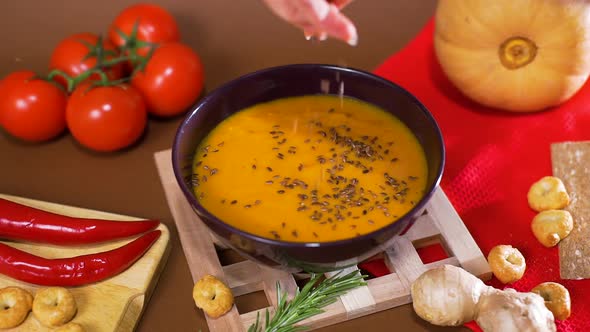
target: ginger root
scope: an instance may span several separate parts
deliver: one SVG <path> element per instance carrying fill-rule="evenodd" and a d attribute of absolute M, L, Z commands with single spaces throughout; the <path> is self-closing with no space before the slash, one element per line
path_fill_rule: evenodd
<path fill-rule="evenodd" d="M 457 326 L 475 319 L 484 332 L 556 331 L 553 313 L 547 309 L 541 296 L 533 293 L 519 293 L 512 289 L 499 290 L 485 284 L 479 279 L 461 268 L 450 265 L 446 265 L 426 271 L 412 283 L 411 292 L 415 312 L 423 319 L 435 325 L 450 326 Z"/>
<path fill-rule="evenodd" d="M 499 331 L 508 332 L 512 331 L 517 332 L 556 331 L 556 327 L 553 314 L 546 307 L 544 301 L 538 294 L 532 293 L 521 293 L 511 289 L 500 290 L 492 288 L 486 295 L 482 297 L 478 307 L 478 313 L 476 321 L 481 329 L 486 332 Z"/>
<path fill-rule="evenodd" d="M 411 286 L 411 294 L 413 299 L 414 309 L 419 316 L 435 325 L 448 326 L 456 326 L 475 319 L 477 307 L 481 294 L 487 291 L 487 287 L 481 280 L 464 270 L 451 265 L 445 265 L 439 268 L 433 269 L 421 275 Z"/>

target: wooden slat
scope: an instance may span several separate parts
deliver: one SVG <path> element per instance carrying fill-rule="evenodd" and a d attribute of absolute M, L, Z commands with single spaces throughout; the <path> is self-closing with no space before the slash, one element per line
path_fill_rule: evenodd
<path fill-rule="evenodd" d="M 191 273 L 194 283 L 208 273 L 213 275 L 225 282 L 227 282 L 208 229 L 196 215 L 186 200 L 180 188 L 176 182 L 172 168 L 171 155 L 171 150 L 155 153 L 156 165 L 162 181 L 167 201 L 175 221 L 180 239 Z M 238 331 L 242 330 L 242 323 L 235 305 L 228 313 L 216 319 L 212 319 L 205 315 L 209 328 L 213 331 Z"/>
<path fill-rule="evenodd" d="M 440 231 L 442 236 L 445 240 L 445 245 L 451 252 L 450 254 L 458 259 L 464 269 L 484 280 L 489 280 L 492 275 L 491 270 L 485 257 L 466 227 L 440 187 L 434 194 L 427 208 L 435 224 Z"/>
<path fill-rule="evenodd" d="M 390 264 L 395 267 L 395 270 L 399 277 L 400 281 L 405 288 L 405 289 L 409 290 L 412 282 L 425 272 L 426 270 L 411 241 L 404 237 L 399 237 L 393 244 L 391 247 L 386 250 L 386 260 L 389 260 Z"/>
<path fill-rule="evenodd" d="M 212 241 L 217 248 L 220 249 L 229 249 L 229 246 L 225 245 L 214 233 L 209 233 L 211 237 Z"/>
<path fill-rule="evenodd" d="M 369 289 L 375 301 L 375 312 L 388 309 L 405 304 L 411 303 L 411 298 L 407 289 L 401 281 L 399 277 L 395 272 L 381 277 L 372 279 L 367 281 Z"/>
<path fill-rule="evenodd" d="M 424 265 L 426 270 L 428 270 L 444 265 L 453 265 L 458 267 L 462 267 L 459 261 L 456 257 L 449 257 L 442 260 L 429 263 Z"/>
<path fill-rule="evenodd" d="M 348 292 L 340 297 L 346 311 L 347 317 L 350 319 L 364 315 L 367 312 L 373 312 L 375 305 L 375 301 L 368 287 L 369 286 L 361 286 Z M 345 275 L 358 270 L 356 266 L 346 268 L 338 272 L 334 272 L 326 273 L 327 276 L 332 276 L 338 273 L 341 275 Z"/>
<path fill-rule="evenodd" d="M 292 274 L 281 270 L 274 269 L 264 266 L 260 266 L 261 275 L 263 283 L 263 287 L 269 303 L 275 307 L 278 305 L 277 300 L 277 292 L 276 283 L 280 282 L 281 292 L 287 294 L 288 299 L 292 299 L 295 294 L 298 287 Z"/>
<path fill-rule="evenodd" d="M 436 237 L 440 235 L 440 231 L 433 221 L 432 216 L 428 214 L 425 214 L 417 218 L 412 227 L 403 235 L 412 242 L 428 238 Z"/>
<path fill-rule="evenodd" d="M 228 287 L 231 289 L 235 297 L 263 290 L 263 286 L 261 276 L 261 269 L 257 264 L 251 261 L 244 261 L 222 267 L 224 272 Z"/>
<path fill-rule="evenodd" d="M 348 320 L 347 312 L 342 302 L 339 298 L 336 302 L 329 305 L 324 308 L 324 312 L 315 316 L 311 317 L 298 325 L 303 325 L 311 327 L 312 329 L 316 329 L 332 325 Z"/>
<path fill-rule="evenodd" d="M 246 313 L 240 315 L 242 321 L 243 331 L 247 331 L 249 327 L 253 324 L 255 324 L 257 317 L 258 314 L 260 318 L 260 324 L 263 324 L 264 322 L 266 310 L 269 310 L 269 314 L 272 316 L 274 313 L 274 307 L 271 306 L 269 307 L 256 310 Z M 222 332 L 224 331 L 219 331 Z"/>

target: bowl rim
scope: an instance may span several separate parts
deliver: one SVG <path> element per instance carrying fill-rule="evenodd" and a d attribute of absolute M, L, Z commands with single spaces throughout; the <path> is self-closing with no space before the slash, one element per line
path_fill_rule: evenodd
<path fill-rule="evenodd" d="M 370 240 L 381 235 L 403 220 L 423 209 L 439 186 L 443 175 L 446 161 L 446 150 L 441 130 L 432 113 L 411 93 L 399 85 L 375 74 L 367 71 L 349 67 L 343 67 L 331 64 L 311 63 L 297 63 L 263 68 L 237 77 L 212 90 L 192 107 L 178 127 L 174 138 L 171 156 L 174 176 L 185 197 L 189 202 L 192 208 L 196 210 L 205 217 L 199 216 L 205 224 L 212 222 L 232 233 L 266 245 L 270 245 L 294 249 L 299 248 L 336 247 L 353 242 Z M 315 69 L 319 68 L 341 72 L 348 72 L 378 81 L 403 94 L 424 113 L 427 119 L 435 130 L 439 144 L 438 148 L 441 152 L 441 161 L 436 173 L 436 177 L 431 186 L 427 187 L 425 194 L 416 205 L 392 223 L 368 233 L 356 237 L 324 242 L 299 242 L 275 240 L 250 233 L 224 222 L 206 209 L 200 204 L 182 177 L 180 163 L 181 156 L 178 156 L 178 147 L 185 128 L 194 116 L 211 100 L 231 89 L 245 79 L 266 74 L 270 72 L 293 69 Z"/>

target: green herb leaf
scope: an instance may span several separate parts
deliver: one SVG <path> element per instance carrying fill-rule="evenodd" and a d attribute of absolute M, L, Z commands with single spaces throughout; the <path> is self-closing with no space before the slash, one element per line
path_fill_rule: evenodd
<path fill-rule="evenodd" d="M 358 271 L 354 271 L 342 276 L 338 273 L 323 280 L 321 275 L 312 274 L 309 282 L 301 289 L 297 288 L 294 298 L 288 302 L 286 292 L 281 291 L 280 283 L 277 282 L 277 307 L 272 319 L 269 320 L 269 313 L 267 309 L 264 326 L 260 322 L 260 315 L 258 312 L 256 322 L 249 327 L 248 332 L 295 332 L 307 330 L 309 328 L 305 326 L 297 326 L 296 324 L 304 320 L 323 312 L 322 308 L 337 301 L 338 297 L 350 290 L 367 284 L 364 280 L 366 276 L 360 275 Z"/>

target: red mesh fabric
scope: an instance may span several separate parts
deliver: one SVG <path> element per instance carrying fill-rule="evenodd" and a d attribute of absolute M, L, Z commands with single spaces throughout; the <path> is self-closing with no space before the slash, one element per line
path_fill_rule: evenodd
<path fill-rule="evenodd" d="M 510 244 L 520 249 L 527 261 L 527 268 L 523 279 L 509 286 L 520 291 L 528 291 L 540 282 L 557 281 L 569 289 L 572 301 L 572 315 L 567 321 L 557 322 L 558 331 L 590 331 L 590 300 L 590 280 L 559 280 L 558 248 L 545 248 L 535 239 L 530 230 L 530 223 L 535 213 L 528 206 L 526 196 L 531 184 L 543 176 L 551 174 L 550 144 L 554 142 L 590 140 L 590 87 L 588 83 L 568 102 L 556 108 L 539 113 L 521 114 L 490 110 L 466 99 L 448 81 L 438 64 L 433 49 L 433 20 L 431 20 L 413 41 L 402 50 L 392 56 L 376 69 L 375 73 L 397 83 L 411 92 L 432 112 L 442 130 L 447 150 L 447 161 L 441 185 L 485 255 L 497 244 Z M 385 269 L 373 267 L 379 265 L 374 262 L 365 270 L 383 274 Z M 494 279 L 488 284 L 501 288 L 506 287 Z"/>
<path fill-rule="evenodd" d="M 445 250 L 440 243 L 436 243 L 431 245 L 419 248 L 416 248 L 416 251 L 422 261 L 423 264 L 427 264 L 433 262 L 439 261 L 449 257 L 448 256 Z"/>

